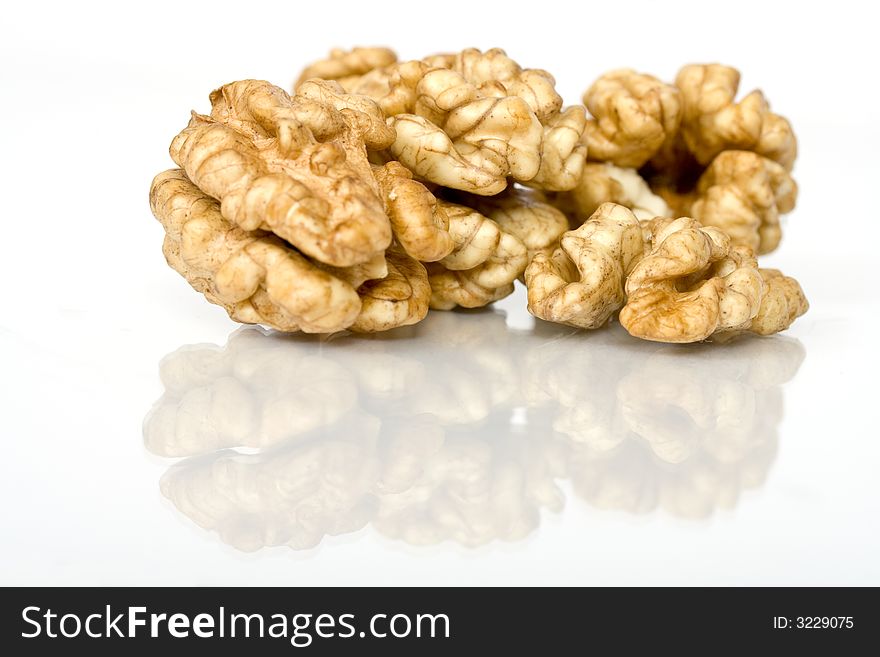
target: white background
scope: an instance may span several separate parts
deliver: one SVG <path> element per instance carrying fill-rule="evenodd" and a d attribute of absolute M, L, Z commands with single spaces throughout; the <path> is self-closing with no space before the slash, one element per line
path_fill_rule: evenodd
<path fill-rule="evenodd" d="M 3 134 L 1 156 L 3 235 L 0 341 L 3 459 L 0 465 L 2 584 L 32 584 L 880 584 L 877 404 L 877 204 L 878 158 L 877 24 L 869 3 L 733 3 L 720 10 L 701 2 L 557 3 L 519 3 L 233 2 L 152 2 L 144 3 L 16 3 L 4 8 L 0 41 Z M 264 78 L 288 89 L 301 67 L 330 49 L 388 43 L 404 58 L 468 47 L 503 47 L 523 65 L 551 70 L 566 101 L 573 104 L 593 79 L 607 69 L 629 65 L 670 80 L 683 63 L 721 61 L 743 70 L 742 89 L 763 88 L 775 110 L 791 118 L 801 150 L 794 172 L 801 189 L 797 209 L 786 218 L 782 247 L 764 261 L 800 279 L 813 307 L 782 340 L 719 355 L 724 346 L 690 348 L 642 371 L 642 361 L 655 352 L 611 330 L 605 336 L 567 336 L 572 362 L 589 364 L 566 369 L 562 393 L 570 409 L 608 395 L 613 422 L 624 421 L 641 394 L 657 407 L 627 439 L 642 460 L 619 462 L 623 482 L 602 490 L 604 471 L 587 475 L 586 494 L 575 489 L 577 462 L 557 462 L 563 510 L 544 513 L 524 538 L 468 549 L 453 541 L 422 548 L 385 535 L 372 525 L 301 552 L 282 546 L 244 554 L 195 524 L 160 494 L 159 479 L 173 461 L 147 452 L 141 423 L 163 391 L 158 361 L 184 344 L 225 344 L 235 327 L 220 309 L 209 305 L 162 261 L 162 229 L 150 214 L 146 196 L 152 175 L 171 165 L 166 148 L 192 109 L 207 110 L 207 92 L 225 82 L 247 77 Z M 678 403 L 702 408 L 697 450 L 715 450 L 725 421 L 761 426 L 757 472 L 727 465 L 730 491 L 697 466 L 654 459 L 642 435 L 686 433 Z M 532 334 L 522 292 L 500 304 L 518 333 L 506 358 L 521 369 L 520 352 L 535 353 L 565 331 Z M 461 385 L 418 334 L 379 344 L 384 351 L 432 373 L 451 390 Z M 534 430 L 527 402 L 515 397 L 505 436 L 492 434 L 508 421 L 486 421 L 468 434 L 473 441 L 504 441 L 515 425 Z M 672 507 L 652 499 L 651 485 L 685 478 L 692 483 Z M 498 350 L 493 333 L 463 340 L 458 353 L 479 362 L 481 350 Z M 366 375 L 380 368 L 366 340 L 348 367 Z M 448 326 L 467 333 L 469 323 L 495 320 L 484 315 L 454 315 Z M 267 341 L 274 349 L 322 352 L 317 343 Z M 521 456 L 491 467 L 529 469 L 534 459 Z M 618 367 L 636 371 L 634 388 L 622 388 Z M 689 506 L 709 507 L 708 518 L 681 517 Z M 312 374 L 291 367 L 293 379 Z"/>

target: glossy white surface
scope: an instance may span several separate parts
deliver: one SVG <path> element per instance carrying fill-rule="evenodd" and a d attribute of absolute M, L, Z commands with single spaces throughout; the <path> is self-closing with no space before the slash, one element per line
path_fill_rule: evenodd
<path fill-rule="evenodd" d="M 352 3 L 332 26 L 282 40 L 284 21 L 317 26 L 327 10 L 282 4 L 242 31 L 241 4 L 214 3 L 210 12 L 157 3 L 141 9 L 92 8 L 12 9 L 0 40 L 4 103 L 4 256 L 0 260 L 4 297 L 0 310 L 4 455 L 1 466 L 3 584 L 880 584 L 876 371 L 876 204 L 866 200 L 878 179 L 877 86 L 864 84 L 878 55 L 869 17 L 853 3 L 846 30 L 825 29 L 842 18 L 803 8 L 795 30 L 788 12 L 749 2 L 711 30 L 699 29 L 697 5 L 681 9 L 678 30 L 692 38 L 654 43 L 658 26 L 673 20 L 667 3 L 583 10 L 584 15 L 518 18 L 466 3 L 477 22 L 462 22 L 453 9 L 431 18 L 431 31 L 402 33 L 403 16 L 367 14 Z M 800 278 L 813 308 L 784 336 L 719 345 L 678 347 L 636 342 L 617 327 L 587 334 L 535 322 L 526 314 L 523 290 L 484 312 L 436 313 L 418 327 L 368 339 L 284 337 L 235 326 L 186 286 L 161 260 L 161 227 L 150 217 L 146 196 L 152 174 L 171 165 L 164 150 L 191 108 L 205 109 L 207 92 L 223 81 L 252 75 L 288 84 L 303 63 L 335 45 L 394 42 L 405 57 L 449 47 L 504 45 L 520 62 L 551 69 L 570 103 L 604 69 L 625 64 L 670 78 L 684 61 L 722 60 L 745 70 L 743 89 L 759 86 L 796 127 L 801 153 L 794 173 L 802 189 L 798 207 L 786 220 L 783 246 L 764 261 Z M 755 33 L 756 15 L 774 36 Z"/>

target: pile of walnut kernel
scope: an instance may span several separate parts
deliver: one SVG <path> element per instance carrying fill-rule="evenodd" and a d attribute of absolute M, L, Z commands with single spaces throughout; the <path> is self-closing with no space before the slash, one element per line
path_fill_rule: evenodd
<path fill-rule="evenodd" d="M 544 320 L 593 329 L 615 317 L 634 337 L 663 342 L 692 342 L 750 332 L 766 335 L 786 329 L 809 307 L 798 282 L 774 270 L 759 268 L 755 256 L 775 250 L 781 238 L 779 216 L 793 209 L 798 188 L 789 174 L 796 156 L 796 140 L 788 120 L 772 112 L 759 90 L 736 101 L 739 72 L 718 64 L 684 66 L 673 84 L 627 69 L 611 71 L 594 82 L 584 95 L 584 105 L 565 108 L 547 71 L 522 68 L 499 49 L 465 51 L 402 62 L 387 48 L 354 48 L 310 65 L 301 75 L 291 95 L 266 81 L 246 80 L 227 84 L 211 93 L 209 115 L 193 114 L 188 126 L 174 138 L 169 151 L 177 167 L 159 174 L 151 184 L 151 208 L 166 230 L 164 252 L 168 263 L 211 302 L 223 306 L 235 321 L 310 333 L 382 331 L 419 322 L 430 309 L 485 306 L 512 293 L 517 278 L 527 285 L 529 312 Z"/>

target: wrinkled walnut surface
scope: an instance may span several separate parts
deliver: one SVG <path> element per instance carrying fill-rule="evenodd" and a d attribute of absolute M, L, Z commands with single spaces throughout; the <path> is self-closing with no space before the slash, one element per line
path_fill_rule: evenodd
<path fill-rule="evenodd" d="M 171 157 L 203 192 L 220 201 L 223 216 L 245 230 L 270 230 L 307 255 L 332 266 L 352 266 L 366 261 L 390 246 L 391 227 L 376 189 L 366 154 L 366 144 L 382 149 L 392 141 L 394 132 L 386 126 L 380 109 L 369 99 L 347 95 L 335 82 L 311 81 L 301 85 L 297 96 L 291 98 L 282 90 L 265 82 L 250 80 L 225 85 L 211 94 L 211 116 L 193 115 L 190 125 L 176 137 L 171 146 Z"/>
<path fill-rule="evenodd" d="M 663 198 L 672 210 L 666 216 L 693 216 L 706 225 L 724 228 L 736 245 L 746 246 L 761 254 L 775 250 L 781 239 L 779 216 L 794 209 L 796 186 L 789 174 L 797 154 L 797 142 L 788 120 L 772 112 L 761 91 L 753 91 L 737 102 L 740 74 L 736 69 L 718 64 L 683 66 L 672 86 L 651 76 L 626 69 L 612 71 L 600 77 L 583 96 L 591 114 L 584 133 L 590 160 L 639 169 L 655 194 Z M 560 204 L 586 210 L 606 201 L 621 203 L 635 210 L 634 199 L 623 196 L 612 186 L 603 186 L 585 173 L 579 185 L 567 195 L 560 195 Z"/>
<path fill-rule="evenodd" d="M 600 205 L 607 202 L 623 205 L 634 213 L 637 219 L 650 219 L 657 216 L 669 216 L 670 210 L 663 198 L 653 193 L 647 183 L 635 169 L 618 167 L 609 163 L 588 162 L 584 167 L 583 173 L 576 187 L 570 191 L 562 192 L 552 195 L 552 201 L 567 214 L 573 225 L 577 226 L 596 212 Z"/>
<path fill-rule="evenodd" d="M 620 167 L 637 168 L 647 163 L 662 146 L 676 135 L 681 117 L 681 107 L 678 89 L 649 75 L 641 74 L 629 69 L 619 69 L 603 75 L 584 93 L 583 102 L 594 118 L 587 121 L 585 134 L 589 157 L 594 160 L 610 162 Z"/>
<path fill-rule="evenodd" d="M 455 245 L 449 230 L 449 219 L 445 209 L 425 186 L 412 178 L 411 172 L 397 162 L 391 161 L 382 166 L 374 165 L 373 171 L 385 201 L 386 209 L 395 237 L 405 251 L 415 258 L 423 262 L 432 262 L 442 259 L 451 253 Z"/>
<path fill-rule="evenodd" d="M 342 329 L 354 322 L 360 310 L 361 303 L 354 287 L 316 266 L 272 234 L 243 231 L 222 216 L 219 203 L 206 195 L 188 180 L 181 170 L 170 170 L 156 176 L 151 191 L 151 205 L 154 213 L 166 229 L 164 250 L 168 263 L 211 301 L 223 306 L 233 319 L 247 323 L 259 323 L 287 331 L 329 332 Z"/>
<path fill-rule="evenodd" d="M 449 218 L 449 230 L 455 243 L 453 251 L 439 262 L 427 264 L 427 269 L 432 292 L 430 307 L 436 309 L 447 310 L 459 306 L 467 308 L 481 307 L 512 294 L 514 287 L 513 282 L 522 274 L 528 262 L 528 249 L 517 236 L 501 228 L 499 224 L 471 208 L 446 201 L 440 201 Z"/>
<path fill-rule="evenodd" d="M 787 170 L 791 169 L 797 154 L 796 140 L 790 125 L 785 118 L 771 112 L 762 92 L 755 89 L 738 102 L 735 101 L 741 74 L 734 68 L 718 64 L 684 66 L 676 76 L 676 85 L 681 92 L 682 108 L 682 136 L 689 150 L 701 164 L 707 165 L 716 155 L 726 150 L 751 150 L 779 163 Z"/>
<path fill-rule="evenodd" d="M 475 209 L 496 223 L 503 230 L 513 235 L 525 245 L 530 261 L 538 252 L 552 252 L 556 247 L 563 233 L 570 229 L 568 220 L 564 213 L 548 202 L 544 195 L 536 190 L 517 186 L 508 188 L 504 193 L 491 197 L 484 197 L 472 195 L 460 196 L 464 204 Z"/>
<path fill-rule="evenodd" d="M 158 175 L 153 182 L 150 199 L 153 212 L 167 230 L 163 251 L 168 263 L 210 301 L 224 307 L 232 319 L 245 323 L 258 323 L 284 331 L 302 331 L 312 333 L 329 333 L 349 328 L 355 331 L 376 331 L 414 323 L 424 318 L 430 294 L 426 272 L 421 264 L 393 247 L 375 266 L 344 269 L 321 266 L 305 257 L 276 236 L 260 231 L 246 232 L 222 216 L 219 203 L 199 190 L 181 170 L 169 170 Z"/>
<path fill-rule="evenodd" d="M 499 48 L 486 51 L 467 49 L 462 52 L 376 67 L 357 80 L 346 81 L 348 91 L 369 96 L 377 101 L 397 135 L 389 149 L 392 156 L 422 179 L 448 187 L 482 195 L 496 195 L 506 187 L 508 177 L 545 189 L 570 189 L 577 182 L 587 152 L 581 138 L 586 123 L 583 107 L 562 108 L 562 100 L 555 90 L 555 80 L 547 71 L 522 68 Z"/>
<path fill-rule="evenodd" d="M 392 50 L 382 47 L 357 47 L 349 51 L 338 49 L 332 50 L 327 58 L 313 63 L 304 69 L 294 86 L 296 88 L 308 80 L 314 78 L 337 81 L 347 89 L 363 75 L 375 69 L 393 64 L 398 59 Z"/>
<path fill-rule="evenodd" d="M 747 246 L 760 254 L 771 252 L 779 245 L 781 238 L 780 216 L 792 210 L 795 204 L 797 195 L 797 185 L 785 169 L 776 162 L 752 152 L 728 150 L 718 155 L 699 179 L 694 197 L 687 212 L 703 224 L 723 229 L 731 238 L 734 243 Z"/>
<path fill-rule="evenodd" d="M 773 251 L 781 240 L 780 216 L 793 209 L 799 189 L 789 173 L 798 149 L 788 120 L 773 113 L 759 90 L 737 101 L 739 72 L 718 64 L 683 66 L 673 85 L 626 68 L 599 77 L 584 95 L 584 107 L 565 108 L 548 71 L 522 68 L 501 49 L 469 49 L 401 62 L 387 47 L 337 50 L 303 70 L 292 95 L 263 80 L 244 80 L 224 85 L 210 94 L 210 114 L 193 113 L 188 126 L 173 139 L 169 152 L 178 167 L 155 176 L 150 206 L 166 231 L 164 250 L 168 263 L 199 291 L 237 321 L 311 333 L 382 331 L 422 321 L 430 309 L 479 308 L 511 294 L 517 279 L 527 284 L 529 312 L 542 319 L 584 328 L 599 328 L 616 315 L 632 335 L 661 342 L 690 342 L 748 332 L 768 334 L 785 329 L 809 307 L 798 283 L 775 270 L 760 269 L 753 254 Z"/>
<path fill-rule="evenodd" d="M 563 235 L 560 245 L 552 254 L 538 253 L 525 271 L 525 280 L 528 290 L 528 309 L 534 315 L 545 320 L 590 329 L 601 327 L 625 303 L 624 280 L 631 267 L 643 252 L 642 228 L 633 213 L 623 206 L 607 203 L 599 207 L 593 216 L 577 229 Z"/>
<path fill-rule="evenodd" d="M 651 234 L 651 250 L 633 269 L 626 281 L 627 302 L 619 316 L 621 324 L 634 336 L 659 342 L 696 342 L 717 334 L 751 330 L 765 334 L 786 328 L 809 307 L 800 287 L 793 279 L 783 277 L 776 270 L 760 271 L 750 248 L 731 245 L 730 237 L 715 227 L 703 227 L 693 218 L 653 219 L 648 228 Z"/>

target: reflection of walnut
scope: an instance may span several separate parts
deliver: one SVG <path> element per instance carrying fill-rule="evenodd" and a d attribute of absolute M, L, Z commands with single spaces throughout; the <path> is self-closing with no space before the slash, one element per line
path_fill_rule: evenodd
<path fill-rule="evenodd" d="M 562 101 L 554 89 L 555 81 L 547 71 L 522 68 L 498 48 L 484 52 L 467 49 L 456 55 L 439 56 L 377 68 L 347 87 L 352 91 L 373 97 L 389 117 L 389 123 L 398 134 L 390 149 L 392 155 L 418 176 L 431 182 L 481 195 L 494 195 L 506 187 L 508 177 L 546 189 L 569 189 L 577 182 L 587 149 L 581 142 L 585 119 L 583 109 L 574 107 L 561 111 Z"/>
<path fill-rule="evenodd" d="M 615 387 L 619 378 L 641 360 L 652 345 L 629 340 L 621 341 L 621 331 L 610 328 L 587 338 L 581 332 L 554 333 L 554 339 L 537 342 L 523 350 L 521 370 L 523 394 L 532 422 L 543 420 L 549 428 L 574 443 L 600 452 L 612 449 L 627 439 L 627 432 L 621 427 Z M 534 435 L 542 435 L 540 428 L 529 428 Z"/>
<path fill-rule="evenodd" d="M 333 439 L 328 439 L 321 433 L 304 443 L 289 443 L 276 450 L 247 455 L 229 450 L 215 452 L 206 458 L 189 460 L 167 470 L 160 483 L 161 491 L 177 508 L 204 529 L 216 531 L 224 542 L 242 551 L 251 552 L 267 546 L 284 545 L 297 550 L 313 548 L 327 535 L 347 534 L 363 528 L 376 515 L 376 498 L 369 493 L 379 473 L 374 447 L 380 424 L 378 419 L 360 411 L 356 411 L 338 421 Z"/>
<path fill-rule="evenodd" d="M 662 510 L 683 518 L 702 517 L 735 505 L 741 492 L 761 485 L 775 457 L 783 397 L 781 385 L 795 374 L 805 353 L 797 339 L 737 340 L 720 349 L 679 347 L 627 340 L 623 331 L 611 329 L 588 336 L 576 331 L 524 332 L 507 330 L 504 314 L 490 311 L 475 313 L 434 313 L 408 332 L 418 340 L 365 340 L 343 335 L 315 349 L 312 341 L 286 338 L 253 328 L 234 331 L 225 348 L 190 344 L 163 358 L 160 370 L 164 393 L 144 422 L 145 447 L 158 456 L 193 456 L 173 465 L 161 480 L 161 491 L 182 513 L 204 529 L 217 531 L 221 540 L 243 551 L 284 544 L 294 549 L 310 548 L 327 536 L 346 534 L 371 525 L 382 534 L 417 545 L 450 540 L 469 546 L 523 538 L 538 527 L 542 509 L 559 511 L 565 498 L 556 481 L 570 482 L 572 491 L 595 507 L 642 513 Z M 243 446 L 262 450 L 248 455 L 226 448 Z"/>
<path fill-rule="evenodd" d="M 570 191 L 557 193 L 551 197 L 555 204 L 567 214 L 574 225 L 579 225 L 596 211 L 601 204 L 608 202 L 624 206 L 633 212 L 638 219 L 650 219 L 656 216 L 669 216 L 669 209 L 663 199 L 653 193 L 644 179 L 633 169 L 617 167 L 609 163 L 588 162 L 584 167 L 582 175 L 576 187 Z"/>
<path fill-rule="evenodd" d="M 730 236 L 734 243 L 748 246 L 758 253 L 769 253 L 778 246 L 781 236 L 778 216 L 789 211 L 794 207 L 798 187 L 782 166 L 771 160 L 749 151 L 724 151 L 716 157 L 698 182 L 695 199 L 690 206 L 688 213 L 704 225 L 719 227 Z"/>
<path fill-rule="evenodd" d="M 800 344 L 783 339 L 778 341 L 742 341 L 729 345 L 728 350 L 715 350 L 710 353 L 683 353 L 674 347 L 662 347 L 646 356 L 638 368 L 621 378 L 615 388 L 624 425 L 642 438 L 656 456 L 668 464 L 681 464 L 703 450 L 719 463 L 738 462 L 748 457 L 761 442 L 767 442 L 767 422 L 772 426 L 779 418 L 779 412 L 760 405 L 779 403 L 770 393 L 790 376 L 790 366 L 797 367 L 804 356 Z"/>
<path fill-rule="evenodd" d="M 355 408 L 358 402 L 358 386 L 345 366 L 305 347 L 291 348 L 291 343 L 256 329 L 243 329 L 232 334 L 224 349 L 206 345 L 189 345 L 167 356 L 160 362 L 160 378 L 165 389 L 144 423 L 144 443 L 152 453 L 167 457 L 202 455 L 209 451 L 227 448 L 264 448 L 273 447 L 334 423 Z"/>
<path fill-rule="evenodd" d="M 284 544 L 296 549 L 312 547 L 326 535 L 352 532 L 370 522 L 383 533 L 415 543 L 454 540 L 466 545 L 521 538 L 537 526 L 541 505 L 559 510 L 562 495 L 548 476 L 540 445 L 527 433 L 512 434 L 504 415 L 517 401 L 518 379 L 513 356 L 517 349 L 500 313 L 486 312 L 468 316 L 438 312 L 416 329 L 420 342 L 364 341 L 342 336 L 316 351 L 308 341 L 286 339 L 253 329 L 236 331 L 225 348 L 187 346 L 163 359 L 161 371 L 165 392 L 143 425 L 149 451 L 164 456 L 196 456 L 172 467 L 162 479 L 162 492 L 182 512 L 204 528 L 218 531 L 222 540 L 244 550 Z M 243 455 L 223 448 L 244 446 L 267 449 L 258 454 Z M 487 422 L 499 429 L 486 432 Z"/>
<path fill-rule="evenodd" d="M 469 314 L 434 312 L 411 330 L 413 341 L 360 340 L 356 338 L 335 339 L 334 359 L 348 367 L 367 399 L 366 407 L 381 410 L 383 417 L 424 415 L 446 426 L 475 424 L 482 425 L 490 414 L 515 403 L 519 390 L 513 357 L 516 335 L 508 331 L 502 314 L 489 310 Z"/>
<path fill-rule="evenodd" d="M 579 228 L 562 236 L 560 247 L 551 255 L 540 253 L 531 262 L 525 272 L 525 280 L 528 290 L 529 311 L 541 319 L 586 328 L 599 328 L 624 304 L 624 278 L 643 250 L 642 228 L 632 212 L 625 207 L 609 203 L 601 205 L 596 213 Z"/>
<path fill-rule="evenodd" d="M 438 262 L 427 265 L 432 292 L 431 307 L 437 309 L 451 309 L 457 306 L 470 308 L 481 307 L 507 296 L 513 292 L 513 281 L 522 274 L 528 262 L 528 252 L 526 246 L 513 234 L 504 230 L 495 222 L 469 207 L 441 201 L 449 219 L 449 231 L 456 245 L 450 254 Z"/>
<path fill-rule="evenodd" d="M 652 249 L 633 269 L 626 281 L 627 302 L 620 314 L 620 322 L 634 337 L 663 342 L 693 342 L 705 339 L 717 332 L 732 332 L 752 329 L 755 318 L 760 315 L 768 284 L 759 269 L 752 253 L 747 247 L 732 247 L 728 236 L 716 228 L 702 226 L 693 218 L 655 219 L 648 224 L 652 235 Z M 793 279 L 786 279 L 785 285 L 776 284 L 775 300 L 764 309 L 764 318 L 753 327 L 763 333 L 771 327 L 781 331 L 806 309 L 806 301 Z"/>
<path fill-rule="evenodd" d="M 609 162 L 621 167 L 641 167 L 677 132 L 681 113 L 679 93 L 675 87 L 664 83 L 650 75 L 641 74 L 629 69 L 619 69 L 605 74 L 594 83 L 584 95 L 584 103 L 595 119 L 588 120 L 585 135 L 590 159 Z"/>
<path fill-rule="evenodd" d="M 794 376 L 805 354 L 799 341 L 779 336 L 771 340 L 738 340 L 716 350 L 708 345 L 682 350 L 679 346 L 629 341 L 613 328 L 595 334 L 553 332 L 554 339 L 538 341 L 521 349 L 523 355 L 522 376 L 531 436 L 552 436 L 553 449 L 542 450 L 560 465 L 558 476 L 570 479 L 574 493 L 598 508 L 644 513 L 662 510 L 682 518 L 702 518 L 735 505 L 741 492 L 762 485 L 777 450 L 777 428 L 782 412 L 782 384 Z"/>
<path fill-rule="evenodd" d="M 750 150 L 778 162 L 787 170 L 791 169 L 797 153 L 796 141 L 790 125 L 786 119 L 771 112 L 761 91 L 753 91 L 737 103 L 735 99 L 740 79 L 740 73 L 734 68 L 717 64 L 684 66 L 679 72 L 675 83 L 681 92 L 682 108 L 682 137 L 698 162 L 705 165 L 724 150 Z"/>
<path fill-rule="evenodd" d="M 556 434 L 553 440 L 564 477 L 570 479 L 574 493 L 595 507 L 642 514 L 661 510 L 681 518 L 705 518 L 722 509 L 734 508 L 741 493 L 762 485 L 777 451 L 777 428 L 782 412 L 782 384 L 793 377 L 805 355 L 800 342 L 786 338 L 735 341 L 720 349 L 697 347 L 685 350 L 675 345 L 623 342 L 613 329 L 586 338 L 580 333 L 556 334 L 556 338 L 525 350 L 524 374 L 532 435 Z M 547 428 L 531 426 L 537 417 L 546 418 Z"/>
<path fill-rule="evenodd" d="M 540 524 L 540 502 L 556 503 L 555 511 L 560 508 L 559 493 L 552 481 L 541 481 L 541 463 L 535 463 L 541 456 L 528 440 L 510 434 L 497 440 L 473 429 L 448 436 L 431 451 L 421 450 L 419 475 L 403 490 L 379 495 L 379 506 L 374 525 L 381 534 L 416 546 L 437 544 L 449 540 L 466 547 L 476 547 L 497 540 L 509 541 L 522 540 Z M 406 442 L 401 441 L 401 457 L 413 452 L 413 434 L 407 431 Z M 552 488 L 551 495 L 537 496 L 543 492 L 541 485 Z M 508 453 L 515 450 L 525 455 L 511 458 Z"/>
<path fill-rule="evenodd" d="M 363 75 L 375 69 L 393 64 L 396 60 L 396 56 L 392 50 L 382 47 L 357 47 L 349 51 L 338 49 L 332 50 L 327 58 L 313 63 L 304 69 L 296 83 L 295 88 L 307 80 L 313 78 L 318 78 L 337 81 L 345 88 Z"/>

